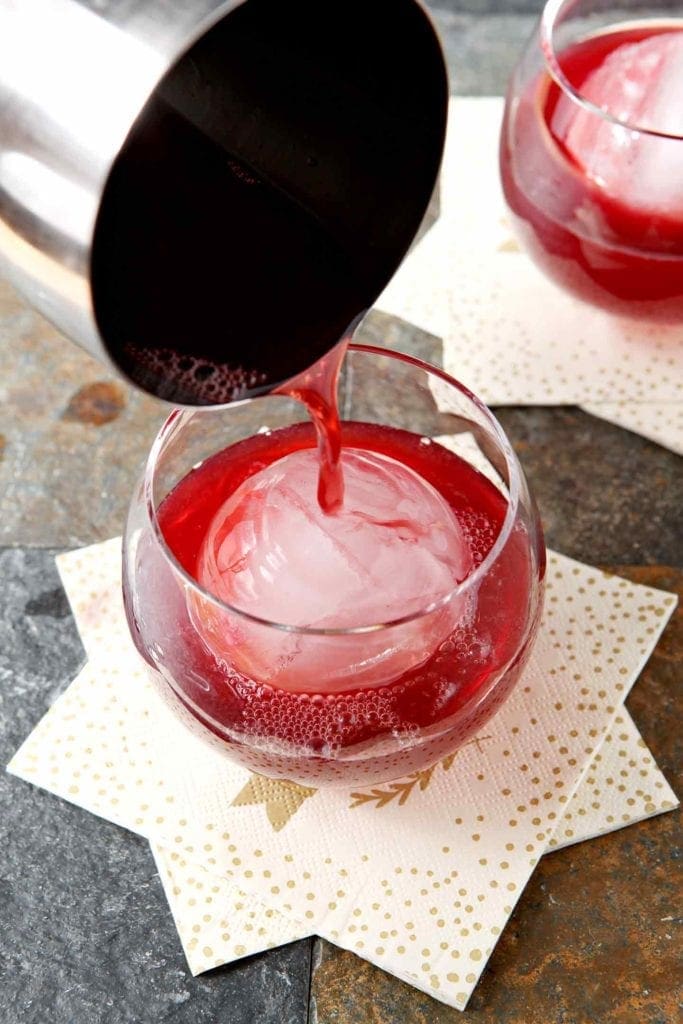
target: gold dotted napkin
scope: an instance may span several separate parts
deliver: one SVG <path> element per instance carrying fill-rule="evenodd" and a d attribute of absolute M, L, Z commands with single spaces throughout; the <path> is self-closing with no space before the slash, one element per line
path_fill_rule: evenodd
<path fill-rule="evenodd" d="M 376 305 L 444 339 L 444 367 L 489 404 L 579 404 L 591 412 L 683 454 L 683 329 L 614 318 L 573 298 L 545 278 L 518 248 L 509 225 L 498 176 L 498 139 L 504 101 L 497 98 L 452 99 L 441 183 L 441 218 L 410 253 Z"/>
<path fill-rule="evenodd" d="M 58 562 L 90 661 L 45 716 L 9 765 L 10 771 L 150 839 L 183 945 L 194 973 L 312 932 L 355 952 L 450 1005 L 463 1008 L 538 858 L 548 849 L 672 807 L 676 801 L 621 704 L 676 605 L 672 595 L 631 584 L 555 554 L 550 555 L 546 612 L 531 662 L 511 699 L 474 741 L 436 766 L 393 783 L 351 791 L 316 790 L 262 779 L 234 765 L 199 740 L 172 716 L 148 679 L 127 636 L 120 596 L 119 541 L 60 556 Z M 611 784 L 621 763 L 632 773 Z M 618 760 L 604 771 L 607 748 Z"/>

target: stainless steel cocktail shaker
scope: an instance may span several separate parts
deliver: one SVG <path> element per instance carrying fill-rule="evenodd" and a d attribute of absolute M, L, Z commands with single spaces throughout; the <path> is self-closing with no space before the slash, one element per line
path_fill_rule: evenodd
<path fill-rule="evenodd" d="M 392 275 L 418 229 L 433 190 L 442 153 L 448 92 L 442 53 L 427 14 L 416 0 L 346 0 L 338 6 L 303 0 L 0 0 L 0 269 L 32 303 L 70 337 L 146 391 L 181 404 L 216 404 L 270 391 L 321 357 L 372 303 Z"/>

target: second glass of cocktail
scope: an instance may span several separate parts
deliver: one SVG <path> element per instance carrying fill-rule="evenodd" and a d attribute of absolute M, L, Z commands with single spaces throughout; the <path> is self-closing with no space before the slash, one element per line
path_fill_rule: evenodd
<path fill-rule="evenodd" d="M 683 323 L 683 115 L 680 99 L 683 82 L 683 22 L 679 0 L 664 0 L 654 7 L 634 0 L 625 5 L 609 0 L 548 0 L 537 28 L 519 62 L 509 85 L 499 156 L 503 188 L 517 234 L 530 256 L 556 283 L 581 298 L 618 315 L 675 324 Z"/>
<path fill-rule="evenodd" d="M 322 445 L 302 403 L 289 395 L 270 395 L 219 409 L 174 411 L 159 434 L 131 507 L 124 546 L 124 596 L 132 637 L 165 696 L 191 727 L 252 771 L 309 785 L 379 782 L 421 769 L 453 751 L 478 730 L 508 697 L 526 661 L 539 622 L 545 554 L 537 514 L 515 455 L 494 417 L 471 393 L 437 369 L 395 352 L 351 344 L 339 380 L 340 451 Z M 439 395 L 456 414 L 439 413 Z"/>

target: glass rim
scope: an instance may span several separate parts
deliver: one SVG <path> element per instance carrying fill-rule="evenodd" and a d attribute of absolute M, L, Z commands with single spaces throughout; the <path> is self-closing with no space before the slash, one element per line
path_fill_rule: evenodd
<path fill-rule="evenodd" d="M 498 558 L 509 538 L 517 516 L 522 488 L 522 470 L 504 430 L 492 412 L 473 392 L 442 370 L 419 359 L 398 351 L 357 343 L 349 343 L 348 351 L 397 360 L 438 378 L 455 389 L 476 407 L 485 418 L 504 457 L 509 480 L 506 513 L 496 539 L 484 558 L 464 579 L 441 597 L 416 611 L 400 617 L 382 622 L 352 627 L 311 627 L 280 623 L 260 617 L 223 601 L 204 587 L 185 570 L 167 544 L 159 523 L 154 493 L 157 463 L 167 444 L 187 420 L 195 416 L 227 411 L 231 408 L 258 399 L 251 398 L 222 405 L 174 409 L 159 430 L 151 447 L 144 469 L 143 484 L 146 515 L 163 554 L 173 570 L 203 601 L 207 601 L 219 610 L 261 626 L 301 635 L 335 636 L 374 633 L 419 620 L 444 607 L 457 598 L 470 592 L 486 574 Z"/>
<path fill-rule="evenodd" d="M 655 138 L 683 141 L 683 133 L 668 132 L 630 122 L 616 116 L 587 98 L 569 80 L 563 70 L 554 45 L 554 33 L 559 15 L 566 8 L 574 5 L 578 0 L 546 0 L 540 19 L 539 28 L 540 44 L 544 62 L 549 73 L 558 86 L 569 99 L 600 119 L 628 131 Z M 624 21 L 617 24 L 625 26 L 640 23 Z"/>

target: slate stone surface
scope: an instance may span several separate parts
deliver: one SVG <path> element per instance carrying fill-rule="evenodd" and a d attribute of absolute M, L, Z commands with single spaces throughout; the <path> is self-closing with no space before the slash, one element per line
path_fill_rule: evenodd
<path fill-rule="evenodd" d="M 71 343 L 24 303 L 7 283 L 0 281 L 0 436 L 4 442 L 0 447 L 0 545 L 15 545 L 73 547 L 121 533 L 128 500 L 156 432 L 168 413 L 168 408 L 116 381 L 102 366 Z M 111 390 L 108 401 L 103 400 L 102 385 Z"/>
<path fill-rule="evenodd" d="M 572 407 L 495 410 L 518 455 L 540 509 L 548 545 L 569 556 L 593 563 L 615 563 L 680 565 L 683 554 L 683 534 L 680 511 L 683 494 L 683 475 L 680 457 L 655 444 Z"/>
<path fill-rule="evenodd" d="M 311 941 L 303 941 L 211 972 L 197 979 L 190 977 L 147 842 L 136 836 L 57 799 L 3 772 L 0 776 L 0 1024 L 147 1024 L 301 1024 L 307 1017 Z M 0 555 L 0 761 L 3 765 L 84 662 L 83 650 L 54 566 L 54 550 L 3 549 Z"/>
<path fill-rule="evenodd" d="M 487 13 L 479 16 L 463 13 L 461 5 L 441 3 L 437 6 L 430 5 L 440 33 L 449 68 L 450 92 L 455 95 L 504 95 L 509 77 L 516 61 L 532 31 L 536 20 L 535 13 L 515 14 L 508 4 L 498 0 L 499 13 Z"/>

